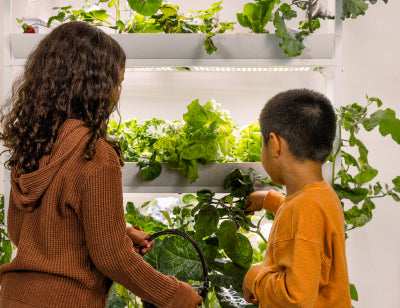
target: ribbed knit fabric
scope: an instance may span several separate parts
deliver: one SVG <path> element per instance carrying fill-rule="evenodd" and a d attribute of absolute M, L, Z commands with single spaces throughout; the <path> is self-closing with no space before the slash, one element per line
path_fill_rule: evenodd
<path fill-rule="evenodd" d="M 1 297 L 1 306 L 15 308 L 28 306 L 44 308 L 65 307 L 105 307 L 112 281 L 116 281 L 143 299 L 160 307 L 172 308 L 185 307 L 185 302 L 196 293 L 188 284 L 180 282 L 174 277 L 164 275 L 155 270 L 138 254 L 133 251 L 133 243 L 126 234 L 122 192 L 121 168 L 115 151 L 101 138 L 96 145 L 96 154 L 91 161 L 85 160 L 82 155 L 91 132 L 80 120 L 67 120 L 60 129 L 51 154 L 42 158 L 38 171 L 16 178 L 13 171 L 8 218 L 8 230 L 10 239 L 18 248 L 16 257 L 9 263 L 0 267 Z"/>
<path fill-rule="evenodd" d="M 341 204 L 335 192 L 327 182 L 323 181 L 307 185 L 301 190 L 286 198 L 278 192 L 271 190 L 264 199 L 263 207 L 276 215 L 269 237 L 264 263 L 250 269 L 245 278 L 246 286 L 260 302 L 259 308 L 271 307 L 278 308 L 302 307 L 311 308 L 351 308 L 348 274 L 345 250 L 344 219 Z"/>

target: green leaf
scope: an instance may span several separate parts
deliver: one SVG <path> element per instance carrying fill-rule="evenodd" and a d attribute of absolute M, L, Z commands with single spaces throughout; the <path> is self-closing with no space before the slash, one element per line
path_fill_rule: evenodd
<path fill-rule="evenodd" d="M 168 236 L 161 241 L 160 239 L 156 239 L 154 245 L 150 251 L 144 256 L 144 260 L 151 264 L 155 269 L 166 275 L 170 275 L 174 276 L 178 279 L 186 282 L 193 281 L 203 281 L 203 272 L 202 265 L 197 252 L 193 245 L 186 239 L 177 235 L 175 236 Z"/>
<path fill-rule="evenodd" d="M 142 15 L 147 16 L 151 16 L 155 14 L 160 9 L 162 2 L 162 0 L 127 0 L 131 9 Z"/>
<path fill-rule="evenodd" d="M 358 293 L 356 288 L 354 284 L 350 284 L 350 288 L 351 300 L 358 301 Z"/>
<path fill-rule="evenodd" d="M 397 202 L 400 202 L 400 196 L 393 192 L 392 192 L 387 193 Z"/>
<path fill-rule="evenodd" d="M 116 23 L 120 30 L 121 31 L 123 31 L 125 28 L 125 24 L 120 20 L 119 19 Z"/>
<path fill-rule="evenodd" d="M 166 5 L 161 6 L 160 11 L 168 18 L 172 16 L 177 14 L 178 12 L 178 7 L 176 6 L 166 4 Z"/>
<path fill-rule="evenodd" d="M 369 190 L 365 188 L 356 188 L 344 187 L 338 184 L 334 184 L 333 187 L 335 190 L 337 194 L 340 199 L 347 199 L 351 200 L 354 204 L 357 204 L 362 201 L 367 197 Z"/>
<path fill-rule="evenodd" d="M 239 169 L 236 168 L 231 171 L 229 175 L 225 178 L 223 187 L 226 191 L 230 192 L 231 196 L 236 197 L 246 197 L 254 190 L 252 180 L 251 180 L 249 175 L 245 174 Z"/>
<path fill-rule="evenodd" d="M 382 136 L 391 135 L 393 140 L 400 144 L 400 120 L 396 118 L 395 111 L 389 108 L 383 110 L 378 110 L 372 114 L 371 114 L 370 118 L 365 120 L 362 124 L 367 131 L 371 131 L 374 128 L 379 125 L 379 131 Z"/>
<path fill-rule="evenodd" d="M 359 167 L 359 165 L 357 159 L 353 156 L 346 152 L 342 150 L 341 153 L 341 157 L 343 158 L 346 165 L 350 165 L 352 166 Z"/>
<path fill-rule="evenodd" d="M 346 223 L 347 223 L 354 226 L 352 227 L 362 227 L 372 219 L 372 212 L 368 205 L 364 204 L 360 210 L 357 206 L 354 206 L 350 209 L 344 212 L 344 215 Z"/>
<path fill-rule="evenodd" d="M 365 15 L 365 11 L 368 9 L 368 5 L 365 0 L 343 0 L 343 14 L 342 19 L 346 18 L 350 18 L 350 17 L 354 19 L 361 15 Z"/>
<path fill-rule="evenodd" d="M 110 23 L 106 20 L 111 16 L 106 13 L 106 10 L 93 10 L 89 13 L 92 14 L 94 18 L 96 18 L 98 20 L 108 23 Z"/>
<path fill-rule="evenodd" d="M 220 245 L 231 260 L 241 266 L 245 268 L 250 268 L 252 261 L 252 248 L 250 242 L 247 237 L 239 233 L 236 233 L 236 222 L 226 220 L 222 222 L 219 228 L 216 233 L 217 237 L 220 241 Z"/>
<path fill-rule="evenodd" d="M 198 203 L 197 197 L 195 195 L 191 194 L 187 194 L 183 196 L 182 201 L 184 204 L 189 206 L 192 205 L 197 205 Z"/>
<path fill-rule="evenodd" d="M 257 305 L 253 305 L 248 303 L 244 300 L 243 295 L 242 293 L 238 293 L 237 291 L 233 289 L 228 287 L 229 288 L 216 287 L 215 289 L 215 293 L 219 303 L 218 307 L 225 308 L 243 308 L 241 307 L 250 308 L 255 308 L 259 306 Z"/>
<path fill-rule="evenodd" d="M 377 107 L 381 107 L 383 104 L 381 100 L 382 99 L 380 99 L 376 97 L 371 97 L 371 98 L 367 96 L 368 101 L 371 102 L 375 102 L 377 103 Z"/>
<path fill-rule="evenodd" d="M 106 308 L 125 308 L 126 306 L 126 300 L 124 297 L 120 296 L 118 292 L 117 291 L 117 283 L 114 282 L 110 291 L 108 299 Z"/>
<path fill-rule="evenodd" d="M 395 191 L 400 193 L 400 176 L 398 176 L 392 180 L 392 184 L 393 183 L 395 187 L 394 188 Z"/>
<path fill-rule="evenodd" d="M 279 45 L 284 52 L 290 57 L 295 57 L 300 55 L 302 51 L 305 47 L 303 43 L 304 36 L 308 34 L 305 30 L 294 36 L 290 33 L 285 24 L 282 16 L 281 18 L 279 11 L 276 11 L 274 17 L 273 22 L 276 28 L 275 36 L 282 39 L 282 41 Z"/>
<path fill-rule="evenodd" d="M 378 172 L 379 171 L 375 169 L 368 165 L 365 165 L 361 170 L 354 178 L 359 184 L 363 184 L 369 182 L 377 176 Z"/>
<path fill-rule="evenodd" d="M 138 165 L 140 169 L 139 172 L 140 174 L 143 178 L 143 180 L 148 181 L 152 180 L 156 178 L 161 174 L 162 168 L 160 162 L 151 159 L 145 158 L 140 158 L 138 162 Z"/>
<path fill-rule="evenodd" d="M 219 222 L 219 216 L 217 211 L 215 207 L 211 205 L 209 205 L 199 211 L 197 219 L 195 223 L 194 228 L 196 231 L 196 238 L 200 238 L 200 239 L 210 235 L 216 230 Z"/>

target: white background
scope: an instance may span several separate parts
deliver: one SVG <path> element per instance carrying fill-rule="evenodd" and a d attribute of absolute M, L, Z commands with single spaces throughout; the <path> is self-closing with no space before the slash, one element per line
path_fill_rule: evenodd
<path fill-rule="evenodd" d="M 215 99 L 231 112 L 234 122 L 243 125 L 257 118 L 260 108 L 271 95 L 291 87 L 307 87 L 325 92 L 324 78 L 317 73 L 277 73 L 273 75 L 265 73 L 199 73 L 173 72 L 171 73 L 130 73 L 125 76 L 121 101 L 121 113 L 124 121 L 131 116 L 142 118 L 158 115 L 172 120 L 181 118 L 187 104 L 198 97 L 203 104 L 210 99 Z M 382 0 L 378 0 L 377 4 L 371 7 L 364 16 L 344 22 L 343 41 L 343 74 L 342 103 L 335 102 L 336 106 L 356 102 L 365 103 L 365 95 L 378 97 L 382 99 L 384 107 L 394 109 L 400 118 L 400 107 L 397 89 L 400 78 L 400 62 L 397 54 L 400 47 L 398 13 L 400 9 L 400 1 L 391 0 L 385 5 Z M 396 308 L 400 307 L 400 204 L 395 203 L 390 197 L 377 201 L 373 220 L 364 227 L 350 232 L 350 237 L 347 241 L 347 253 L 350 279 L 357 287 L 359 294 L 359 302 L 354 303 L 355 308 L 372 308 L 379 307 Z M 365 142 L 370 151 L 370 163 L 381 172 L 378 177 L 381 182 L 390 182 L 395 176 L 400 175 L 398 160 L 400 156 L 400 146 L 395 144 L 389 137 L 381 138 L 377 132 L 365 134 Z M 240 11 L 247 0 L 224 0 L 221 20 L 235 21 L 235 12 Z M 178 4 L 183 9 L 206 9 L 213 1 L 180 0 L 172 2 Z M 81 1 L 62 1 L 48 0 L 41 2 L 40 12 L 44 18 L 49 16 L 51 7 L 70 3 L 79 5 Z M 22 17 L 24 1 L 12 1 L 15 8 L 13 18 Z M 3 24 L 0 24 L 1 36 L 0 46 L 1 58 L 3 51 Z M 0 74 L 0 86 L 4 83 Z M 14 31 L 18 30 L 14 24 Z M 0 6 L 2 10 L 3 0 Z"/>

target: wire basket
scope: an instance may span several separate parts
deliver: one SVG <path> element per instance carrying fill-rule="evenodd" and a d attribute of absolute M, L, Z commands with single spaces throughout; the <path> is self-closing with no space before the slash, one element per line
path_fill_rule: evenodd
<path fill-rule="evenodd" d="M 196 290 L 197 290 L 199 294 L 204 300 L 207 295 L 209 287 L 208 266 L 202 251 L 197 242 L 190 236 L 186 233 L 180 230 L 174 229 L 165 229 L 167 230 L 160 231 L 153 234 L 147 239 L 149 242 L 160 236 L 169 234 L 172 235 L 178 235 L 183 237 L 189 241 L 193 245 L 197 252 L 201 261 L 203 270 L 204 281 L 202 285 L 198 286 L 191 286 Z M 143 308 L 157 308 L 156 306 L 150 303 L 143 301 Z"/>

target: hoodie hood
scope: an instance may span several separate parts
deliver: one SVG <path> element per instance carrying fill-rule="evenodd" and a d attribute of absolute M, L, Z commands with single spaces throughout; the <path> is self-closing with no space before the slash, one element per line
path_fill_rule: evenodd
<path fill-rule="evenodd" d="M 16 177 L 14 168 L 11 172 L 11 197 L 15 205 L 20 209 L 29 212 L 33 211 L 40 203 L 39 201 L 45 192 L 59 170 L 72 154 L 79 145 L 86 144 L 91 133 L 89 128 L 85 125 L 83 121 L 74 119 L 68 119 L 63 123 L 59 129 L 58 135 L 52 149 L 51 153 L 41 158 L 39 162 L 39 167 L 36 171 Z"/>

